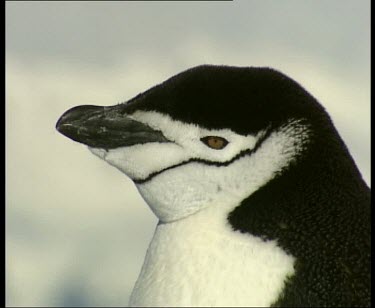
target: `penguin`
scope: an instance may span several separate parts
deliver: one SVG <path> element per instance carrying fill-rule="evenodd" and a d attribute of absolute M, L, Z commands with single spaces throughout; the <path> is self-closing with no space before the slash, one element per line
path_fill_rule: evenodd
<path fill-rule="evenodd" d="M 275 69 L 264 67 L 244 67 L 201 65 L 184 71 L 155 86 L 124 103 L 105 107 L 89 105 L 75 107 L 65 112 L 56 123 L 57 130 L 68 138 L 86 145 L 92 153 L 121 171 L 134 182 L 139 192 L 159 220 L 140 273 L 130 297 L 129 306 L 177 307 L 186 306 L 246 306 L 269 307 L 370 306 L 370 192 L 346 146 L 323 106 L 296 81 Z"/>

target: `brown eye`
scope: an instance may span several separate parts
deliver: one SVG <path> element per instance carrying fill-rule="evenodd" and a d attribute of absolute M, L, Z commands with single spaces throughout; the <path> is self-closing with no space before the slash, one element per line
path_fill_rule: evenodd
<path fill-rule="evenodd" d="M 219 150 L 224 148 L 228 143 L 229 142 L 225 139 L 221 137 L 215 136 L 206 136 L 208 137 L 201 138 L 201 141 L 207 145 L 209 147 L 213 149 Z"/>

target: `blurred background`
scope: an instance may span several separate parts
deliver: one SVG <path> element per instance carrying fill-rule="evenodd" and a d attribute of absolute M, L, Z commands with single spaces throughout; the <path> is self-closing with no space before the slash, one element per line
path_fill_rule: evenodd
<path fill-rule="evenodd" d="M 236 0 L 232 2 L 217 1 L 173 2 L 93 2 L 6 2 L 6 296 L 7 306 L 125 306 L 140 269 L 157 220 L 139 195 L 133 183 L 116 169 L 95 157 L 83 146 L 57 133 L 55 124 L 60 115 L 69 108 L 80 104 L 112 105 L 126 100 L 181 71 L 200 64 L 222 64 L 240 66 L 269 66 L 280 70 L 299 82 L 324 105 L 349 148 L 366 181 L 370 186 L 370 0 Z"/>

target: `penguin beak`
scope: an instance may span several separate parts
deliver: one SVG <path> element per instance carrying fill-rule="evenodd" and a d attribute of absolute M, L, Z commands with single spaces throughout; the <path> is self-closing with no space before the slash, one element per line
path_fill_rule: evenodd
<path fill-rule="evenodd" d="M 60 118 L 56 124 L 56 129 L 65 136 L 73 140 L 84 144 L 94 148 L 111 149 L 145 143 L 152 142 L 170 142 L 161 132 L 153 129 L 145 124 L 134 120 L 122 112 L 117 106 L 107 107 L 86 105 L 75 107 L 65 112 Z"/>

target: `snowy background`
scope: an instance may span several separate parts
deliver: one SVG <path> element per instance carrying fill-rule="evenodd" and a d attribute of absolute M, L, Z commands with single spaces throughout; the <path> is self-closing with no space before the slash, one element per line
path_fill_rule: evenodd
<path fill-rule="evenodd" d="M 281 0 L 237 0 L 233 2 L 6 2 L 6 269 L 6 284 L 7 306 L 125 306 L 140 269 L 149 242 L 157 222 L 151 211 L 139 196 L 132 182 L 118 171 L 92 155 L 85 147 L 62 136 L 55 129 L 55 124 L 60 115 L 69 108 L 83 104 L 112 105 L 126 100 L 181 71 L 199 64 L 222 64 L 242 66 L 269 66 L 280 70 L 299 82 L 325 106 L 354 157 L 366 181 L 370 185 L 370 0 Z"/>

